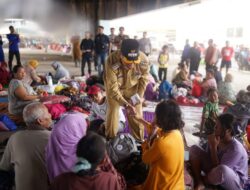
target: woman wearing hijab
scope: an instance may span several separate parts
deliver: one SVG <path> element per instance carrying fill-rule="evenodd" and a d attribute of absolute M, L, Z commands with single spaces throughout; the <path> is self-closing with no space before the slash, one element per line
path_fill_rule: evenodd
<path fill-rule="evenodd" d="M 77 146 L 77 150 L 76 152 L 78 159 L 75 164 L 71 171 L 60 175 L 54 179 L 50 189 L 53 190 L 100 190 L 98 189 L 107 190 L 123 190 L 119 184 L 119 180 L 115 174 L 111 172 L 101 170 L 102 164 L 106 158 L 106 144 L 104 138 L 93 132 L 88 132 L 85 137 L 80 140 Z"/>
<path fill-rule="evenodd" d="M 70 76 L 69 72 L 61 63 L 57 62 L 53 62 L 52 65 L 52 66 L 55 71 L 55 76 L 54 74 L 53 79 L 57 81 L 63 78 L 70 78 Z"/>
<path fill-rule="evenodd" d="M 69 172 L 77 161 L 76 154 L 76 149 L 78 141 L 84 136 L 86 135 L 87 126 L 86 122 L 85 117 L 82 113 L 75 112 L 71 112 L 66 114 L 54 125 L 46 150 L 46 161 L 47 169 L 50 181 L 51 181 L 57 176 L 65 172 Z"/>
<path fill-rule="evenodd" d="M 30 85 L 39 83 L 41 82 L 41 78 L 37 75 L 36 68 L 38 67 L 39 63 L 37 60 L 30 60 L 24 67 L 26 74 L 23 80 L 26 83 Z"/>

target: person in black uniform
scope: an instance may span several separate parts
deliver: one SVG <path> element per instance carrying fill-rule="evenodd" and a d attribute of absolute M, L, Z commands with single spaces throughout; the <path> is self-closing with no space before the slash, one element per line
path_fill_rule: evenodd
<path fill-rule="evenodd" d="M 81 71 L 81 75 L 83 76 L 85 75 L 85 71 L 84 73 L 86 62 L 88 65 L 88 74 L 91 75 L 91 64 L 93 56 L 94 46 L 94 42 L 91 38 L 90 40 L 90 33 L 88 32 L 85 33 L 85 38 L 81 41 L 80 48 L 82 52 L 82 60 Z"/>

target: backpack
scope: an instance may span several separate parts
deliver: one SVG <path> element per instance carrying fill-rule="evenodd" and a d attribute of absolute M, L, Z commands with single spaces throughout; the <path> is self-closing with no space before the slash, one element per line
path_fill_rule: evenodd
<path fill-rule="evenodd" d="M 159 87 L 159 100 L 165 99 L 169 99 L 171 96 L 172 86 L 169 82 L 165 80 L 166 81 L 162 81 Z"/>
<path fill-rule="evenodd" d="M 128 187 L 134 186 L 137 185 L 144 183 L 148 175 L 149 169 L 148 164 L 147 166 L 144 162 L 143 164 L 141 152 L 133 152 L 128 158 L 121 162 L 115 165 L 115 167 L 119 173 L 121 173 L 124 177 L 126 181 Z"/>
<path fill-rule="evenodd" d="M 127 134 L 119 134 L 113 139 L 107 142 L 107 152 L 111 160 L 114 165 L 125 160 L 126 159 L 133 153 L 138 151 L 137 145 L 135 140 L 130 134 L 126 133 Z"/>

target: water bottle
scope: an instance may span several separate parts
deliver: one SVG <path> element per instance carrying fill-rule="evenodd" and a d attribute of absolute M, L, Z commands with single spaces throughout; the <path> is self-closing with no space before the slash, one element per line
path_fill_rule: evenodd
<path fill-rule="evenodd" d="M 53 86 L 53 82 L 52 77 L 48 75 L 47 77 L 46 75 L 46 79 L 49 86 Z"/>

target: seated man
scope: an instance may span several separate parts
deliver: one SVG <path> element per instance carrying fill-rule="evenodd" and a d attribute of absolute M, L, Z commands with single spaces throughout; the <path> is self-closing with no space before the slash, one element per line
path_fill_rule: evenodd
<path fill-rule="evenodd" d="M 234 116 L 230 114 L 224 114 L 219 116 L 217 120 L 214 134 L 208 136 L 208 145 L 209 151 L 206 151 L 199 147 L 195 145 L 191 147 L 190 152 L 190 160 L 192 172 L 194 176 L 194 190 L 200 190 L 204 189 L 204 185 L 218 185 L 224 189 L 229 190 L 238 190 L 243 189 L 243 186 L 248 178 L 248 157 L 246 151 L 241 143 L 233 137 L 233 128 Z M 205 175 L 201 175 L 203 171 Z"/>
<path fill-rule="evenodd" d="M 45 163 L 45 148 L 48 142 L 50 134 L 48 130 L 52 123 L 51 116 L 48 112 L 47 108 L 43 104 L 39 103 L 31 103 L 24 108 L 23 115 L 24 120 L 27 126 L 27 130 L 20 131 L 13 134 L 9 140 L 0 163 L 0 169 L 6 171 L 10 171 L 14 169 L 15 175 L 15 182 L 16 190 L 47 190 L 49 186 Z"/>
<path fill-rule="evenodd" d="M 106 121 L 107 104 L 106 97 L 103 93 L 101 89 L 96 85 L 94 85 L 90 87 L 88 91 L 88 95 L 93 101 L 90 115 L 88 118 L 88 119 L 90 122 L 97 119 L 101 119 L 105 121 L 104 122 Z M 119 122 L 118 126 L 119 126 L 118 132 L 122 132 L 125 127 L 125 122 L 126 120 L 121 108 L 120 107 L 119 114 Z M 104 124 L 105 126 L 105 123 Z"/>

